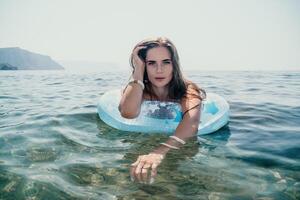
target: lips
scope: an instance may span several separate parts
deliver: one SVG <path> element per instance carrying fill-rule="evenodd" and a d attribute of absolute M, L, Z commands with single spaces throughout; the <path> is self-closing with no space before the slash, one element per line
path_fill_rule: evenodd
<path fill-rule="evenodd" d="M 156 80 L 162 80 L 166 78 L 163 77 L 155 77 Z"/>

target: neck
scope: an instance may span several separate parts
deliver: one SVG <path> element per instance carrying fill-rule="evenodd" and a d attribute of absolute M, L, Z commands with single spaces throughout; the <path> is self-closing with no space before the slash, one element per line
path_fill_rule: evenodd
<path fill-rule="evenodd" d="M 161 88 L 153 87 L 153 90 L 155 94 L 158 98 L 158 100 L 163 101 L 167 101 L 168 97 L 168 91 L 167 87 Z"/>

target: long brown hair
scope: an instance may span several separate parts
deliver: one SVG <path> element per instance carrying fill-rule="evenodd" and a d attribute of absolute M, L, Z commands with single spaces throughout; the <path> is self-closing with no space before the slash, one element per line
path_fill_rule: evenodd
<path fill-rule="evenodd" d="M 163 47 L 167 48 L 170 54 L 173 67 L 173 71 L 172 78 L 168 85 L 168 97 L 169 99 L 178 101 L 185 97 L 188 98 L 200 98 L 202 101 L 206 96 L 205 91 L 197 86 L 197 85 L 190 81 L 185 79 L 182 74 L 179 60 L 179 56 L 177 50 L 175 46 L 168 38 L 164 37 L 158 37 L 146 39 L 138 43 L 134 48 L 134 49 L 141 45 L 146 47 L 138 51 L 138 55 L 145 63 L 148 50 L 157 47 Z M 148 78 L 147 71 L 145 68 L 143 80 L 145 87 L 144 93 L 149 94 L 151 98 L 157 98 L 157 97 L 152 88 L 152 85 Z M 133 69 L 132 75 L 134 73 L 133 56 L 131 54 L 130 60 L 130 64 Z"/>

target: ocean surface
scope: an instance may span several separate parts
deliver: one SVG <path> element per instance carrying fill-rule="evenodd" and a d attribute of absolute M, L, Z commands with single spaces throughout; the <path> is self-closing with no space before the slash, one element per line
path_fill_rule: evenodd
<path fill-rule="evenodd" d="M 232 200 L 247 199 L 267 200 L 278 199 L 300 199 L 300 72 L 241 71 L 229 72 L 197 71 L 187 71 L 185 75 L 208 91 L 218 93 L 227 99 L 231 108 L 229 124 L 215 133 L 192 140 L 181 151 L 172 151 L 158 168 L 158 175 L 153 184 L 149 185 L 132 182 L 129 175 L 130 164 L 135 161 L 138 155 L 147 153 L 168 137 L 162 133 L 146 134 L 120 131 L 110 127 L 99 119 L 96 109 L 98 100 L 105 91 L 123 86 L 128 79 L 128 73 L 121 71 L 108 71 L 79 73 L 68 71 L 0 71 L 0 199 L 25 199 L 29 200 L 44 199 L 118 199 L 122 200 L 135 199 L 198 199 L 219 200 L 228 199 Z"/>

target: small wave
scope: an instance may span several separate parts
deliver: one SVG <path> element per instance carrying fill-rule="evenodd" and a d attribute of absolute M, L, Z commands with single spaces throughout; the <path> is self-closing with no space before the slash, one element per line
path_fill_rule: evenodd
<path fill-rule="evenodd" d="M 95 188 L 84 187 L 77 184 L 76 185 L 69 182 L 69 180 L 65 179 L 60 175 L 52 173 L 45 173 L 39 174 L 33 173 L 27 175 L 28 179 L 24 186 L 23 191 L 24 197 L 27 199 L 86 199 L 87 197 L 93 199 L 109 199 L 107 200 L 116 199 L 112 197 L 114 196 L 102 191 L 92 190 Z"/>
<path fill-rule="evenodd" d="M 54 83 L 49 83 L 45 85 L 60 85 L 64 83 L 60 82 L 56 82 Z"/>
<path fill-rule="evenodd" d="M 96 108 L 98 107 L 94 104 L 90 104 L 92 105 L 86 105 L 82 107 L 84 108 Z"/>
<path fill-rule="evenodd" d="M 243 91 L 253 92 L 257 91 L 261 91 L 261 89 L 257 88 L 248 88 L 245 90 Z"/>
<path fill-rule="evenodd" d="M 0 99 L 19 99 L 16 97 L 10 96 L 0 95 Z"/>
<path fill-rule="evenodd" d="M 43 162 L 47 161 L 47 162 L 56 160 L 58 156 L 59 152 L 56 151 L 55 148 L 48 147 L 50 148 L 42 147 L 44 148 L 38 147 L 32 147 L 28 149 L 27 150 L 26 156 L 30 161 L 35 162 Z"/>
<path fill-rule="evenodd" d="M 22 122 L 17 123 L 13 123 L 0 126 L 0 128 L 3 128 L 14 127 L 22 125 L 26 124 L 25 123 L 25 121 Z"/>
<path fill-rule="evenodd" d="M 294 170 L 300 170 L 300 168 L 299 163 L 297 166 L 296 164 L 293 160 L 287 159 L 284 158 L 279 156 L 274 156 L 270 155 L 264 156 L 261 152 L 259 156 L 243 156 L 238 158 L 238 159 L 248 163 L 250 163 L 254 165 L 259 166 L 266 168 L 275 168 L 273 167 L 285 169 L 287 168 L 291 169 L 294 168 Z"/>
<path fill-rule="evenodd" d="M 61 118 L 63 121 L 68 122 L 74 123 L 79 122 L 93 122 L 95 121 L 97 116 L 95 112 L 85 113 L 81 113 L 75 112 L 77 113 L 63 114 L 59 114 L 54 117 Z M 89 105 L 87 106 L 83 106 L 86 108 L 93 108 L 97 106 Z M 80 107 L 77 107 L 73 110 L 77 110 L 81 108 Z"/>

